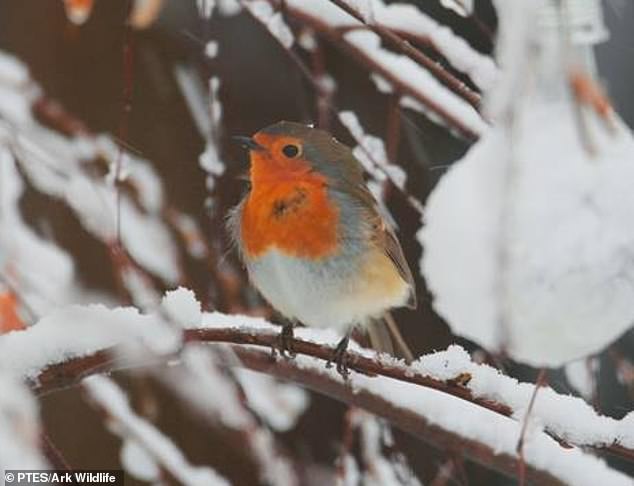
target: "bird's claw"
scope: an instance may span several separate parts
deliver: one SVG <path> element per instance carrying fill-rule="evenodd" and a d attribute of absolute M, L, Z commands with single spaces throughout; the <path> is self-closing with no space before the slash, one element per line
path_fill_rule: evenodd
<path fill-rule="evenodd" d="M 332 367 L 333 361 L 336 365 L 336 369 L 339 374 L 344 378 L 344 380 L 348 379 L 350 372 L 348 365 L 349 356 L 347 350 L 349 338 L 347 334 L 338 344 L 332 354 L 332 357 L 327 361 L 326 366 L 328 368 Z"/>
<path fill-rule="evenodd" d="M 294 358 L 296 354 L 293 349 L 293 345 L 294 333 L 292 324 L 285 324 L 277 338 L 276 343 L 271 349 L 271 353 L 273 358 L 277 358 L 277 353 L 279 350 L 279 353 L 283 358 L 288 359 Z"/>

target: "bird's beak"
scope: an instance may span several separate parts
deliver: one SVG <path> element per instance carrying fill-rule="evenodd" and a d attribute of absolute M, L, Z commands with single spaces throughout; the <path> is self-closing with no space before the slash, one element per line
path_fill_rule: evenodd
<path fill-rule="evenodd" d="M 250 150 L 257 151 L 261 151 L 266 149 L 258 143 L 250 137 L 244 136 L 233 136 L 232 139 L 240 144 L 244 148 Z"/>

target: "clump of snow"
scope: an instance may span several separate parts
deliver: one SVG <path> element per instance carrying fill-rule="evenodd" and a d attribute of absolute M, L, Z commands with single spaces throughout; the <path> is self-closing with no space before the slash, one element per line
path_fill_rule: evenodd
<path fill-rule="evenodd" d="M 130 475 L 137 479 L 148 482 L 153 481 L 160 481 L 161 471 L 156 462 L 138 442 L 133 439 L 127 438 L 122 444 L 120 452 L 120 460 L 123 467 Z"/>
<path fill-rule="evenodd" d="M 487 90 L 492 88 L 497 77 L 498 70 L 494 62 L 490 57 L 480 53 L 466 42 L 467 41 L 457 35 L 449 28 L 440 24 L 412 4 L 394 3 L 385 6 L 382 0 L 374 0 L 376 21 L 382 25 L 401 32 L 424 38 L 430 42 L 447 60 L 454 68 L 468 75 L 479 89 Z"/>
<path fill-rule="evenodd" d="M 571 387 L 577 391 L 584 399 L 590 402 L 595 398 L 596 388 L 598 377 L 600 362 L 598 358 L 588 358 L 580 360 L 574 361 L 567 364 L 564 369 L 566 378 Z"/>
<path fill-rule="evenodd" d="M 118 345 L 133 345 L 139 341 L 149 349 L 159 354 L 163 354 L 175 351 L 180 346 L 181 336 L 155 316 L 143 315 L 133 308 L 121 308 L 109 309 L 101 305 L 78 306 L 74 305 L 54 311 L 42 318 L 34 325 L 22 331 L 10 333 L 0 336 L 0 368 L 8 370 L 26 378 L 36 379 L 41 370 L 51 365 L 63 362 L 71 358 L 85 356 Z"/>
<path fill-rule="evenodd" d="M 360 442 L 361 454 L 365 465 L 362 484 L 370 486 L 392 485 L 413 486 L 421 486 L 420 482 L 415 476 L 402 456 L 388 457 L 383 451 L 383 445 L 389 446 L 388 440 L 392 440 L 387 424 L 382 422 L 376 417 L 360 410 L 354 414 L 353 420 L 360 431 Z M 384 433 L 387 429 L 388 434 Z"/>
<path fill-rule="evenodd" d="M 303 49 L 307 51 L 312 52 L 316 50 L 318 46 L 317 40 L 313 31 L 309 29 L 305 28 L 300 31 L 300 32 L 297 38 L 298 43 Z"/>
<path fill-rule="evenodd" d="M 214 9 L 216 5 L 216 0 L 196 0 L 197 5 L 199 13 L 202 17 L 207 19 L 211 18 Z"/>
<path fill-rule="evenodd" d="M 429 197 L 419 238 L 424 248 L 421 268 L 434 298 L 434 309 L 447 320 L 453 332 L 475 341 L 490 351 L 504 350 L 515 359 L 536 366 L 557 367 L 600 351 L 630 328 L 634 317 L 634 266 L 630 249 L 634 246 L 634 198 L 628 181 L 634 179 L 634 137 L 616 116 L 611 131 L 592 113 L 577 113 L 566 91 L 564 63 L 558 44 L 543 43 L 539 57 L 524 59 L 523 52 L 536 52 L 530 37 L 535 35 L 523 14 L 526 4 L 511 18 L 527 37 L 523 43 L 510 36 L 505 68 L 515 70 L 508 72 L 493 104 L 500 122 L 447 171 Z M 579 119 L 586 131 L 579 131 Z"/>
<path fill-rule="evenodd" d="M 160 295 L 152 283 L 148 276 L 132 265 L 125 265 L 119 272 L 122 283 L 132 300 L 135 306 L 144 311 L 156 308 L 160 301 Z"/>
<path fill-rule="evenodd" d="M 276 431 L 281 432 L 291 430 L 295 425 L 308 406 L 309 402 L 307 393 L 302 389 L 294 385 L 282 383 L 267 375 L 247 370 L 236 370 L 236 376 L 240 383 L 251 408 Z"/>
<path fill-rule="evenodd" d="M 218 55 L 219 47 L 218 42 L 216 41 L 208 41 L 205 46 L 205 55 L 209 58 L 214 58 Z"/>
<path fill-rule="evenodd" d="M 0 50 L 0 85 L 12 85 L 15 87 L 19 87 L 28 83 L 30 79 L 29 76 L 28 68 L 14 57 Z"/>
<path fill-rule="evenodd" d="M 440 0 L 440 2 L 444 7 L 453 11 L 464 17 L 468 16 L 472 14 L 474 9 L 474 0 Z"/>
<path fill-rule="evenodd" d="M 392 85 L 386 79 L 375 73 L 371 73 L 371 79 L 374 83 L 378 91 L 382 93 L 390 94 L 394 92 Z"/>
<path fill-rule="evenodd" d="M 180 287 L 175 290 L 166 292 L 162 300 L 161 305 L 163 310 L 167 315 L 171 321 L 177 323 L 185 328 L 199 325 L 202 321 L 201 305 L 196 299 L 194 292 L 182 287 Z"/>
<path fill-rule="evenodd" d="M 542 424 L 544 428 L 570 443 L 578 445 L 607 445 L 615 443 L 630 448 L 634 447 L 634 429 L 628 430 L 623 420 L 618 420 L 605 416 L 598 415 L 593 408 L 580 398 L 558 394 L 550 388 L 541 388 L 537 395 L 530 420 Z M 421 357 L 410 366 L 415 373 L 445 381 L 454 379 L 462 375 L 467 375 L 471 378 L 465 386 L 478 398 L 483 398 L 502 405 L 508 406 L 516 417 L 521 418 L 527 409 L 534 391 L 535 385 L 527 383 L 520 383 L 515 379 L 503 374 L 498 370 L 489 366 L 472 362 L 468 353 L 461 346 L 453 345 L 446 350 Z"/>
<path fill-rule="evenodd" d="M 217 4 L 219 13 L 221 16 L 228 17 L 233 16 L 241 12 L 242 8 L 241 4 L 239 0 L 215 0 Z"/>
<path fill-rule="evenodd" d="M 433 106 L 432 111 L 437 111 L 439 106 L 454 119 L 458 120 L 471 131 L 476 134 L 482 134 L 488 127 L 481 117 L 473 107 L 446 88 L 425 69 L 407 56 L 396 54 L 381 47 L 381 41 L 379 36 L 373 32 L 356 30 L 346 33 L 343 37 L 348 43 L 373 60 L 380 68 L 386 72 L 392 73 L 406 86 L 421 97 L 421 100 L 433 100 Z"/>

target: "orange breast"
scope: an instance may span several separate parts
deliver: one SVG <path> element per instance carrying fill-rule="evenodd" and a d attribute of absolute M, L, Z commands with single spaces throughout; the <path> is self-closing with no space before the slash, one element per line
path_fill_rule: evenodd
<path fill-rule="evenodd" d="M 256 258 L 271 248 L 275 248 L 284 253 L 295 257 L 317 259 L 332 255 L 337 250 L 337 228 L 339 217 L 337 207 L 329 201 L 325 180 L 321 175 L 310 173 L 299 179 L 280 179 L 258 184 L 254 184 L 243 209 L 241 225 L 241 233 L 245 252 L 251 258 Z"/>

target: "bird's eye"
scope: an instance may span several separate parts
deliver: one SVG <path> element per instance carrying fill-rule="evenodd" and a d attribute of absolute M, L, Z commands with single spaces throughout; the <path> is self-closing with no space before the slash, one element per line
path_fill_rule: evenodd
<path fill-rule="evenodd" d="M 293 158 L 297 156 L 299 152 L 299 147 L 295 145 L 291 144 L 287 144 L 289 145 L 285 145 L 282 149 L 283 154 L 288 158 Z"/>

